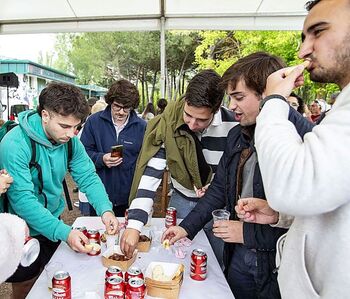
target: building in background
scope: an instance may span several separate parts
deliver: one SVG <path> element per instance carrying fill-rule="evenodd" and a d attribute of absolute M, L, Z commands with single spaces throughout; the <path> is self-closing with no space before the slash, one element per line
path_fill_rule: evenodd
<path fill-rule="evenodd" d="M 108 89 L 95 85 L 77 85 L 75 82 L 76 77 L 75 76 L 46 66 L 27 60 L 8 59 L 0 57 L 0 74 L 13 73 L 18 77 L 18 87 L 12 87 L 0 86 L 0 118 L 4 119 L 5 121 L 9 119 L 16 119 L 19 112 L 29 109 L 35 109 L 38 104 L 38 97 L 40 93 L 46 86 L 49 82 L 61 82 L 79 86 L 87 98 L 93 96 L 98 98 L 103 97 L 106 93 Z"/>

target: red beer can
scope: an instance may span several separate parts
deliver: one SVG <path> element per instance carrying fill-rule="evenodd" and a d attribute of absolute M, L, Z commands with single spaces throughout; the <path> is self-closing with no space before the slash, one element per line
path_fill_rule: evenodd
<path fill-rule="evenodd" d="M 86 237 L 88 238 L 90 243 L 96 243 L 100 244 L 100 234 L 98 230 L 88 230 L 87 233 Z M 93 256 L 99 255 L 101 252 L 101 250 L 95 251 L 94 250 L 90 252 L 89 251 L 88 255 Z"/>
<path fill-rule="evenodd" d="M 124 279 L 122 270 L 121 268 L 117 266 L 112 265 L 108 267 L 105 274 L 105 278 L 106 280 L 110 277 L 112 277 L 117 276 L 122 278 L 123 279 Z"/>
<path fill-rule="evenodd" d="M 207 273 L 207 254 L 201 249 L 195 249 L 192 251 L 191 258 L 191 266 L 190 277 L 195 280 L 202 281 L 206 279 Z"/>
<path fill-rule="evenodd" d="M 82 227 L 75 227 L 74 229 L 78 230 L 84 234 L 86 237 L 87 235 L 87 228 L 84 226 L 80 226 Z"/>
<path fill-rule="evenodd" d="M 176 208 L 172 207 L 168 207 L 166 211 L 165 222 L 165 227 L 168 228 L 172 226 L 176 226 L 176 222 L 177 218 L 176 214 L 177 214 Z"/>
<path fill-rule="evenodd" d="M 71 278 L 68 272 L 64 271 L 59 271 L 54 274 L 54 275 L 52 279 L 52 299 L 71 299 Z"/>
<path fill-rule="evenodd" d="M 132 277 L 134 278 L 130 278 L 130 279 L 127 286 L 125 294 L 125 299 L 144 299 L 145 297 L 145 293 L 146 287 L 143 279 L 136 277 Z"/>
<path fill-rule="evenodd" d="M 128 222 L 128 209 L 126 209 L 125 212 L 125 226 L 127 226 Z"/>
<path fill-rule="evenodd" d="M 142 272 L 140 268 L 133 266 L 135 267 L 130 267 L 125 274 L 125 283 L 127 284 L 130 279 L 135 277 L 138 278 L 144 279 L 143 273 Z"/>
<path fill-rule="evenodd" d="M 104 298 L 107 299 L 124 299 L 125 292 L 125 288 L 123 279 L 121 277 L 117 276 L 110 276 L 112 277 L 108 277 L 105 283 L 105 287 Z"/>

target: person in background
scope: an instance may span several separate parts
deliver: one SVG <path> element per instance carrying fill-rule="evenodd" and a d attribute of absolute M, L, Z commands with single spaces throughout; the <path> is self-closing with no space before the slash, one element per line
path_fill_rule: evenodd
<path fill-rule="evenodd" d="M 253 216 L 272 216 L 267 223 L 273 223 L 277 226 L 285 226 L 292 223 L 285 239 L 281 240 L 277 248 L 278 254 L 282 256 L 278 265 L 278 280 L 283 299 L 308 298 L 348 298 L 350 291 L 350 261 L 349 257 L 350 241 L 348 236 L 350 224 L 350 186 L 349 182 L 350 170 L 349 148 L 350 144 L 350 126 L 348 116 L 350 112 L 350 45 L 349 41 L 350 15 L 350 4 L 348 0 L 316 0 L 307 3 L 308 14 L 305 19 L 302 34 L 302 42 L 298 57 L 309 62 L 307 70 L 310 74 L 310 79 L 315 82 L 337 84 L 342 90 L 333 107 L 313 130 L 301 138 L 288 120 L 288 106 L 285 101 L 293 89 L 304 84 L 303 72 L 306 65 L 298 65 L 288 76 L 285 69 L 275 72 L 268 79 L 262 109 L 257 120 L 255 142 L 269 207 L 278 212 L 274 214 L 269 209 L 259 204 L 250 204 L 253 199 L 243 199 L 239 212 L 244 219 Z M 287 215 L 294 216 L 294 220 L 286 223 Z"/>
<path fill-rule="evenodd" d="M 150 120 L 155 117 L 155 110 L 154 106 L 152 102 L 148 102 L 142 114 L 141 118 L 145 120 L 147 123 Z"/>
<path fill-rule="evenodd" d="M 137 158 L 141 149 L 144 134 L 146 126 L 146 122 L 142 119 L 138 117 L 135 111 L 139 104 L 139 93 L 135 85 L 125 79 L 121 79 L 112 84 L 105 97 L 106 102 L 108 105 L 105 109 L 90 116 L 86 122 L 80 139 L 85 147 L 87 153 L 96 166 L 96 171 L 106 188 L 109 198 L 112 202 L 115 215 L 120 216 L 124 216 L 125 211 L 128 207 L 128 200 L 133 177 L 135 170 Z M 122 147 L 122 155 L 115 157 L 111 155 L 111 147 L 118 145 Z M 91 206 L 90 213 L 91 216 L 95 215 L 95 210 Z"/>
<path fill-rule="evenodd" d="M 303 115 L 305 111 L 304 107 L 305 105 L 305 104 L 302 98 L 295 93 L 293 91 L 290 96 L 287 99 L 287 101 L 291 107 L 298 111 L 299 113 Z"/>
<path fill-rule="evenodd" d="M 321 114 L 321 106 L 318 100 L 314 100 L 310 105 L 310 109 L 311 115 L 310 117 L 313 123 L 316 123 L 319 118 L 320 118 Z"/>
<path fill-rule="evenodd" d="M 62 181 L 68 170 L 67 160 L 68 150 L 68 141 L 72 146 L 72 156 L 69 162 L 70 173 L 80 189 L 85 193 L 100 215 L 107 231 L 114 235 L 118 229 L 118 221 L 112 211 L 112 206 L 104 187 L 96 173 L 95 168 L 85 151 L 84 147 L 75 135 L 77 128 L 89 114 L 89 107 L 80 89 L 72 85 L 60 83 L 51 83 L 39 94 L 39 105 L 36 111 L 25 111 L 19 114 L 19 125 L 15 127 L 4 136 L 0 144 L 0 167 L 5 168 L 13 178 L 13 182 L 7 191 L 8 211 L 22 218 L 28 225 L 31 236 L 37 238 L 40 244 L 40 253 L 35 262 L 28 267 L 19 266 L 16 271 L 7 281 L 12 282 L 13 298 L 25 298 L 44 266 L 51 258 L 61 241 L 65 241 L 74 251 L 84 253 L 90 252 L 84 245 L 90 242 L 86 236 L 81 232 L 64 223 L 60 218 L 65 206 L 63 195 Z M 34 170 L 30 165 L 32 153 L 31 141 L 35 142 L 36 152 L 36 163 L 40 165 L 42 181 L 39 178 L 39 167 Z"/>
<path fill-rule="evenodd" d="M 80 211 L 83 216 L 90 216 L 92 209 L 93 209 L 91 205 L 89 204 L 88 199 L 84 193 L 80 191 L 79 190 L 78 196 L 79 200 L 78 202 L 78 206 Z M 105 101 L 100 99 L 96 101 L 94 105 L 91 107 L 91 111 L 90 115 L 91 115 L 97 112 L 102 111 L 106 108 L 107 104 Z M 80 138 L 84 128 L 84 125 L 83 125 L 77 136 Z"/>
<path fill-rule="evenodd" d="M 200 200 L 196 190 L 204 194 L 216 171 L 217 166 L 225 148 L 227 135 L 230 129 L 237 124 L 231 111 L 221 106 L 224 92 L 219 86 L 221 78 L 214 70 L 203 70 L 193 77 L 189 83 L 184 96 L 177 100 L 169 102 L 164 112 L 148 122 L 147 129 L 143 143 L 142 150 L 139 157 L 130 195 L 131 204 L 129 210 L 129 216 L 128 225 L 121 238 L 121 249 L 130 257 L 137 245 L 142 227 L 147 221 L 152 208 L 157 189 L 161 181 L 164 169 L 168 166 L 173 188 L 169 206 L 177 208 L 177 218 L 184 218 Z M 219 262 L 222 263 L 223 241 L 212 235 L 212 224 L 208 223 L 206 232 Z"/>
<path fill-rule="evenodd" d="M 156 114 L 158 115 L 162 113 L 163 113 L 164 110 L 168 103 L 166 99 L 164 98 L 160 98 L 157 102 L 157 109 Z"/>

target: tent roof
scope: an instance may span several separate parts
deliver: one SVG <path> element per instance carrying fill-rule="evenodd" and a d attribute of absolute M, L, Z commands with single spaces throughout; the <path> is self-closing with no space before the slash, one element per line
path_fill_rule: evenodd
<path fill-rule="evenodd" d="M 98 1 L 92 0 L 0 0 L 0 34 L 29 33 L 58 32 L 109 31 L 159 30 L 162 16 L 165 21 L 165 29 L 194 29 L 237 30 L 301 30 L 306 12 L 304 8 L 306 0 L 220 0 L 216 1 L 210 0 L 127 0 L 102 0 Z"/>

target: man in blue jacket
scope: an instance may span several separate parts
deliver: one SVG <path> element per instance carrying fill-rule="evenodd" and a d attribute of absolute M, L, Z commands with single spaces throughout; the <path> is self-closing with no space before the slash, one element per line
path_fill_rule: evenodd
<path fill-rule="evenodd" d="M 240 59 L 223 74 L 222 84 L 230 98 L 230 108 L 235 112 L 235 116 L 240 125 L 233 128 L 228 135 L 226 148 L 219 164 L 215 177 L 205 194 L 196 206 L 178 226 L 171 227 L 164 234 L 162 239 L 169 238 L 171 244 L 183 237 L 187 236 L 192 239 L 212 217 L 212 210 L 225 208 L 231 212 L 230 220 L 214 222 L 213 231 L 215 236 L 224 240 L 225 244 L 224 255 L 225 275 L 233 293 L 236 299 L 255 299 L 259 298 L 272 299 L 280 298 L 279 290 L 275 270 L 275 249 L 278 238 L 285 233 L 284 229 L 268 226 L 240 222 L 234 212 L 235 203 L 239 198 L 250 197 L 260 198 L 266 200 L 264 189 L 254 144 L 254 135 L 256 120 L 259 113 L 259 104 L 265 88 L 267 77 L 275 71 L 284 67 L 284 63 L 277 57 L 263 52 L 259 52 Z M 313 125 L 305 119 L 294 109 L 290 107 L 290 120 L 294 122 L 301 136 L 310 131 Z"/>
<path fill-rule="evenodd" d="M 61 241 L 65 241 L 75 251 L 85 253 L 89 251 L 83 245 L 89 242 L 85 235 L 78 230 L 73 229 L 59 218 L 64 209 L 65 201 L 62 195 L 62 182 L 67 172 L 68 150 L 68 141 L 72 146 L 72 156 L 69 162 L 70 173 L 79 187 L 87 196 L 97 211 L 98 215 L 102 215 L 102 221 L 105 225 L 108 232 L 114 234 L 118 228 L 118 222 L 112 211 L 112 207 L 100 178 L 96 175 L 95 168 L 85 151 L 84 147 L 74 134 L 77 128 L 89 113 L 88 105 L 82 93 L 77 87 L 60 83 L 51 83 L 40 93 L 38 111 L 27 111 L 19 114 L 19 125 L 6 134 L 0 144 L 0 167 L 6 169 L 13 178 L 13 183 L 7 192 L 9 212 L 17 215 L 26 221 L 29 227 L 31 236 L 37 238 L 40 243 L 40 254 L 36 261 L 29 267 L 19 267 L 16 272 L 8 281 L 13 283 L 13 298 L 25 298 L 44 266 L 50 259 Z M 39 179 L 38 169 L 30 166 L 32 151 L 31 140 L 34 141 L 36 152 L 36 160 L 42 171 L 42 180 Z"/>
<path fill-rule="evenodd" d="M 110 199 L 113 204 L 113 210 L 116 216 L 124 216 L 125 211 L 128 207 L 128 200 L 136 163 L 142 144 L 146 123 L 143 119 L 139 118 L 134 110 L 139 106 L 139 94 L 136 86 L 124 79 L 120 79 L 111 85 L 105 98 L 108 105 L 105 110 L 96 113 L 90 116 L 84 126 L 81 139 L 89 156 L 95 164 L 97 172 L 103 182 Z M 122 145 L 122 156 L 114 157 L 111 154 L 111 147 L 117 145 Z M 95 211 L 92 206 L 90 209 L 90 215 L 95 215 Z"/>

